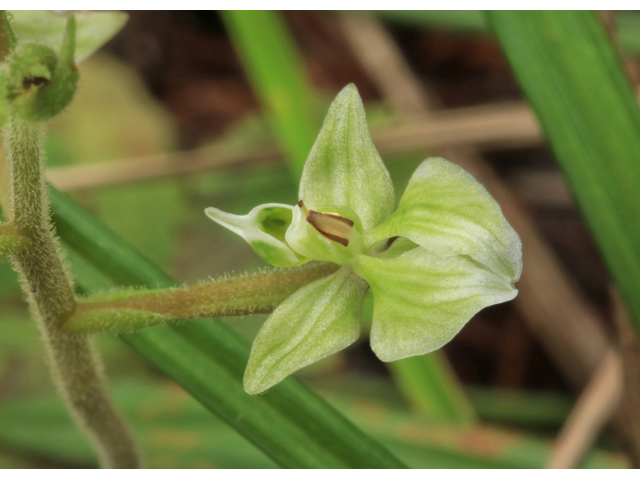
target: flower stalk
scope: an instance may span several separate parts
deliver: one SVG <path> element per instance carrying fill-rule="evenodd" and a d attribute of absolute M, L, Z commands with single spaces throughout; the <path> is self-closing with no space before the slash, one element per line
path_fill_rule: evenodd
<path fill-rule="evenodd" d="M 154 290 L 124 290 L 79 300 L 75 312 L 64 324 L 64 330 L 79 333 L 119 332 L 130 331 L 158 324 L 202 317 L 234 316 L 251 314 L 270 313 L 282 302 L 301 287 L 335 272 L 338 268 L 336 264 L 314 262 L 300 267 L 267 271 L 223 278 L 188 287 Z"/>

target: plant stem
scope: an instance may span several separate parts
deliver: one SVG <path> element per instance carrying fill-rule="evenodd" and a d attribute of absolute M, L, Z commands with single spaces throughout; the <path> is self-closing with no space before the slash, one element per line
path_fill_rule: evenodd
<path fill-rule="evenodd" d="M 4 139 L 8 156 L 9 172 L 13 202 L 10 216 L 16 231 L 32 240 L 31 247 L 12 256 L 14 266 L 21 276 L 23 288 L 28 298 L 33 316 L 36 318 L 47 348 L 53 378 L 75 421 L 87 434 L 97 451 L 101 465 L 107 468 L 136 468 L 141 465 L 136 445 L 130 432 L 108 397 L 102 365 L 87 336 L 63 331 L 60 327 L 76 308 L 73 292 L 72 282 L 63 265 L 58 244 L 52 232 L 48 202 L 43 176 L 44 156 L 42 144 L 44 137 L 44 124 L 28 122 L 13 114 L 4 134 Z"/>
<path fill-rule="evenodd" d="M 334 264 L 314 262 L 305 266 L 267 271 L 224 278 L 189 287 L 154 290 L 127 290 L 95 296 L 79 301 L 75 313 L 64 324 L 64 330 L 81 333 L 116 332 L 131 331 L 157 324 L 201 317 L 210 317 L 270 313 L 288 297 L 302 286 L 335 272 L 340 266 Z"/>

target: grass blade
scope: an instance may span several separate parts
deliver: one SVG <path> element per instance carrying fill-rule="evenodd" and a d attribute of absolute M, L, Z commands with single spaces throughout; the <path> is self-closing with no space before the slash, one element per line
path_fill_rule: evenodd
<path fill-rule="evenodd" d="M 449 31 L 465 35 L 490 33 L 490 27 L 483 11 L 471 10 L 456 10 L 452 11 L 440 10 L 406 11 L 388 10 L 379 10 L 371 12 L 377 16 L 390 22 Z M 620 47 L 626 54 L 640 55 L 640 13 L 636 11 L 613 11 Z"/>
<path fill-rule="evenodd" d="M 471 424 L 476 418 L 473 407 L 457 380 L 443 352 L 437 351 L 426 355 L 411 357 L 387 364 L 399 388 L 415 410 L 423 414 L 431 420 L 443 421 L 460 424 Z"/>
<path fill-rule="evenodd" d="M 204 405 L 262 450 L 281 466 L 295 468 L 403 468 L 402 464 L 383 447 L 364 434 L 325 402 L 298 381 L 291 377 L 264 395 L 253 397 L 243 391 L 242 378 L 249 352 L 249 345 L 224 323 L 201 319 L 177 326 L 148 328 L 120 337 L 132 347 L 178 383 Z M 51 187 L 51 204 L 58 233 L 66 244 L 107 275 L 92 275 L 87 265 L 83 265 L 78 282 L 89 294 L 98 289 L 109 289 L 114 283 L 104 280 L 108 277 L 128 285 L 173 286 L 171 279 L 125 244 L 66 196 Z"/>
<path fill-rule="evenodd" d="M 588 11 L 566 11 L 542 12 L 507 11 L 489 13 L 489 19 L 518 80 L 537 114 L 547 138 L 615 279 L 636 321 L 636 326 L 640 328 L 640 216 L 640 111 L 632 88 L 596 14 Z"/>
<path fill-rule="evenodd" d="M 318 132 L 320 123 L 314 106 L 311 86 L 307 79 L 293 41 L 283 21 L 277 12 L 269 11 L 225 11 L 223 17 L 236 47 L 276 135 L 287 156 L 294 179 L 298 181 L 308 154 Z"/>

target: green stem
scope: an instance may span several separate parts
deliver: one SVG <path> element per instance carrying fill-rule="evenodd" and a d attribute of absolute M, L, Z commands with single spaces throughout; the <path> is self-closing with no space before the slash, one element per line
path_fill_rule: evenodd
<path fill-rule="evenodd" d="M 23 288 L 28 297 L 32 312 L 37 321 L 47 347 L 53 378 L 75 421 L 86 433 L 96 448 L 102 465 L 108 468 L 135 468 L 140 466 L 140 461 L 132 435 L 108 397 L 101 363 L 87 336 L 63 331 L 60 326 L 74 313 L 76 307 L 71 280 L 67 274 L 61 260 L 58 244 L 52 232 L 49 209 L 43 175 L 44 154 L 42 144 L 44 137 L 44 124 L 28 122 L 13 114 L 9 125 L 4 131 L 13 201 L 10 217 L 17 232 L 29 238 L 33 244 L 30 248 L 12 256 L 14 266 L 21 276 Z"/>
<path fill-rule="evenodd" d="M 154 290 L 129 290 L 95 296 L 79 301 L 75 314 L 68 319 L 64 326 L 65 330 L 80 333 L 114 332 L 131 331 L 160 323 L 205 317 L 241 315 L 272 312 L 280 303 L 302 286 L 336 271 L 340 267 L 334 264 L 316 262 L 300 267 L 275 270 L 224 278 L 189 287 Z"/>

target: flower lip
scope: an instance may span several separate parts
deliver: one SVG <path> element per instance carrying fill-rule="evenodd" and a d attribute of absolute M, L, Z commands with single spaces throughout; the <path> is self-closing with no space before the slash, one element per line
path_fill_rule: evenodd
<path fill-rule="evenodd" d="M 322 213 L 312 210 L 307 209 L 302 200 L 297 204 L 302 210 L 305 215 L 306 221 L 310 224 L 322 235 L 330 240 L 338 243 L 346 247 L 349 245 L 349 239 L 354 226 L 354 221 L 348 218 L 332 213 Z"/>

